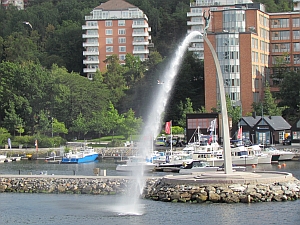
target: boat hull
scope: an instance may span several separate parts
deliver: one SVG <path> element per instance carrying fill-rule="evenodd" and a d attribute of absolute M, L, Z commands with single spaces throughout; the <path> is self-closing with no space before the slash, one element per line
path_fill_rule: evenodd
<path fill-rule="evenodd" d="M 256 157 L 250 157 L 234 158 L 233 156 L 232 160 L 232 164 L 236 166 L 246 166 L 257 165 L 258 163 L 258 158 Z"/>
<path fill-rule="evenodd" d="M 138 169 L 140 170 L 142 167 L 144 171 L 153 171 L 156 165 L 154 164 L 137 165 L 131 165 L 123 164 L 119 164 L 118 166 L 117 164 L 116 171 L 126 172 L 130 172 L 135 171 Z"/>
<path fill-rule="evenodd" d="M 98 153 L 94 153 L 96 154 L 87 155 L 81 158 L 74 158 L 70 157 L 72 158 L 64 157 L 62 158 L 61 163 L 68 163 L 72 164 L 83 163 L 91 162 L 95 161 L 98 157 Z"/>

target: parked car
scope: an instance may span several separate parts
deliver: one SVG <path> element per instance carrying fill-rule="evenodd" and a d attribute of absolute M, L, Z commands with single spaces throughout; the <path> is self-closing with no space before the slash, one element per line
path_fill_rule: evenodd
<path fill-rule="evenodd" d="M 283 140 L 282 144 L 285 145 L 291 145 L 291 136 L 288 136 L 287 138 Z"/>

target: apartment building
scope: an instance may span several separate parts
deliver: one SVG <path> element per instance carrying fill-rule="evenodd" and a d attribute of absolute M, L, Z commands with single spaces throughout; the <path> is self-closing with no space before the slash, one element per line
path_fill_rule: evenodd
<path fill-rule="evenodd" d="M 300 11 L 300 0 L 293 0 L 294 11 Z"/>
<path fill-rule="evenodd" d="M 270 19 L 270 60 L 269 67 L 272 69 L 279 61 L 284 63 L 286 67 L 292 68 L 295 70 L 300 70 L 300 16 L 299 12 L 285 12 L 283 13 L 269 13 Z M 277 85 L 275 81 L 271 81 L 271 84 Z"/>
<path fill-rule="evenodd" d="M 204 32 L 205 22 L 203 18 L 204 11 L 208 16 L 208 10 L 212 11 L 228 10 L 226 9 L 235 8 L 236 3 L 237 4 L 241 4 L 252 3 L 252 1 L 250 0 L 194 0 L 196 1 L 190 3 L 190 12 L 186 13 L 189 20 L 187 24 L 190 28 L 187 33 L 189 34 L 193 31 L 198 31 L 202 33 Z M 197 35 L 191 42 L 191 44 L 187 50 L 193 52 L 196 57 L 200 59 L 204 59 L 204 43 L 203 39 L 201 35 Z M 211 28 L 209 28 L 208 31 L 211 31 Z"/>
<path fill-rule="evenodd" d="M 269 65 L 269 15 L 264 12 L 264 6 L 260 4 L 252 8 L 248 6 L 237 6 L 237 8 L 213 12 L 213 18 L 211 22 L 211 31 L 207 36 L 212 43 L 218 56 L 221 69 L 223 75 L 225 92 L 230 98 L 233 105 L 242 106 L 242 111 L 243 115 L 252 110 L 251 106 L 253 102 L 258 102 L 263 98 L 265 77 L 266 69 Z M 211 53 L 206 46 L 204 52 L 205 58 L 204 62 L 205 68 L 204 74 L 205 86 L 205 108 L 208 110 L 215 108 L 220 100 L 219 94 L 219 90 L 216 79 L 216 71 L 213 59 Z"/>
<path fill-rule="evenodd" d="M 285 66 L 291 67 L 295 69 L 299 69 L 300 27 L 300 16 L 299 12 L 276 13 L 266 13 L 264 5 L 257 3 L 251 3 L 249 4 L 237 4 L 233 7 L 217 11 L 213 11 L 211 6 L 212 17 L 207 36 L 212 43 L 217 53 L 224 81 L 225 92 L 230 98 L 233 105 L 242 106 L 242 113 L 245 115 L 252 111 L 252 102 L 259 102 L 263 99 L 266 81 L 271 85 L 271 91 L 278 91 L 277 83 L 271 79 L 272 69 L 278 61 L 284 59 Z M 213 108 L 217 108 L 217 104 L 220 100 L 218 84 L 216 78 L 216 71 L 214 62 L 208 46 L 204 43 L 204 59 L 205 101 L 205 108 L 209 111 Z"/>
<path fill-rule="evenodd" d="M 84 50 L 83 54 L 85 58 L 82 63 L 86 66 L 83 71 L 89 79 L 92 79 L 97 70 L 105 71 L 107 64 L 104 62 L 108 56 L 115 54 L 119 57 L 120 63 L 124 63 L 125 57 L 128 52 L 138 57 L 143 61 L 148 59 L 149 53 L 149 42 L 151 39 L 150 33 L 151 29 L 148 24 L 148 19 L 144 12 L 135 6 L 123 0 L 109 0 L 93 9 L 90 15 L 85 17 L 86 24 L 81 27 L 85 32 L 82 37 L 86 40 L 83 43 Z"/>
<path fill-rule="evenodd" d="M 16 6 L 17 8 L 21 10 L 22 9 L 24 9 L 24 4 L 27 4 L 28 0 L 1 0 L 1 2 L 2 6 L 7 7 L 10 5 Z"/>

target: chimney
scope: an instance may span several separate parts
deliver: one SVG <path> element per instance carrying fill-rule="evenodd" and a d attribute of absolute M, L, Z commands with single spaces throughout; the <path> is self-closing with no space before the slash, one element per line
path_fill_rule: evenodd
<path fill-rule="evenodd" d="M 255 120 L 256 116 L 256 112 L 254 112 L 256 111 L 252 112 L 252 116 Z"/>

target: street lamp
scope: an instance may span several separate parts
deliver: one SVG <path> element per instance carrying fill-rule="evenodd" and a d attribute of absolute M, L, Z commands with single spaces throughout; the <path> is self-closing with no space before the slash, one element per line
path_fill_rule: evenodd
<path fill-rule="evenodd" d="M 53 139 L 53 117 L 51 117 L 51 133 Z"/>

